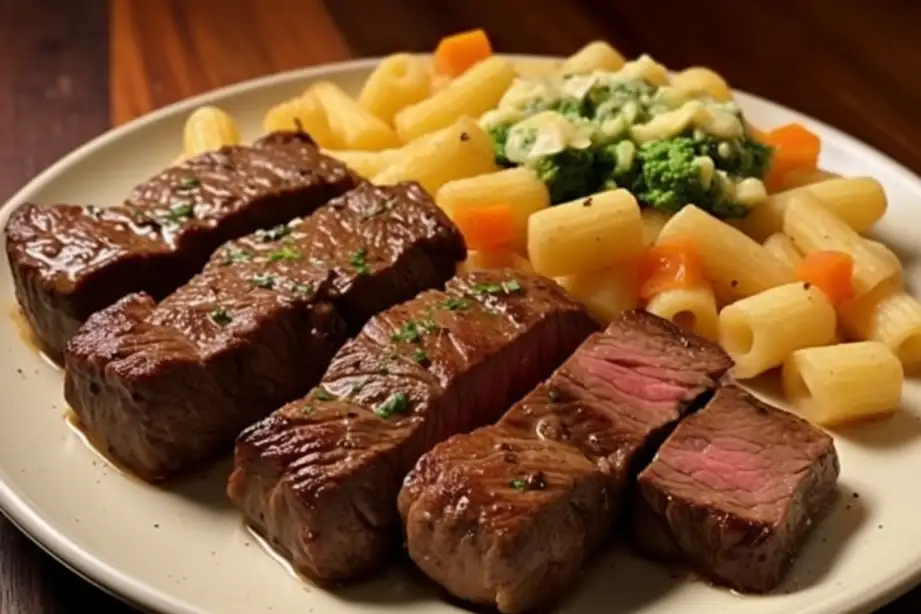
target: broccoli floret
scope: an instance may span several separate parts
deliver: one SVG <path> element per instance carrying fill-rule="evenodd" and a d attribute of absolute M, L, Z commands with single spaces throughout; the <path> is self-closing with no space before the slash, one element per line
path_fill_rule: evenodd
<path fill-rule="evenodd" d="M 603 182 L 603 187 L 607 189 L 624 188 L 634 193 L 642 189 L 642 177 L 639 158 L 636 154 L 636 147 L 631 141 L 623 141 L 615 143 L 610 143 L 599 147 L 596 153 L 596 169 Z"/>
<path fill-rule="evenodd" d="M 694 204 L 720 218 L 745 217 L 749 209 L 730 198 L 719 176 L 715 173 L 707 186 L 701 181 L 701 168 L 695 160 L 699 155 L 693 139 L 684 136 L 671 139 L 650 142 L 642 145 L 637 153 L 642 171 L 633 194 L 645 204 L 670 212 L 676 212 L 688 204 Z"/>
<path fill-rule="evenodd" d="M 499 124 L 488 129 L 488 134 L 491 140 L 496 162 L 499 166 L 508 167 L 513 165 L 508 159 L 505 154 L 506 145 L 511 127 L 511 125 L 505 125 Z"/>
<path fill-rule="evenodd" d="M 553 204 L 565 202 L 596 191 L 600 183 L 600 179 L 595 164 L 595 156 L 593 151 L 589 149 L 567 149 L 556 154 L 542 158 L 533 167 L 538 176 L 547 186 Z"/>
<path fill-rule="evenodd" d="M 693 136 L 695 147 L 699 155 L 705 155 L 713 159 L 716 169 L 726 171 L 730 176 L 763 178 L 770 164 L 772 153 L 772 148 L 753 139 L 747 135 L 737 140 L 723 141 L 708 135 Z"/>

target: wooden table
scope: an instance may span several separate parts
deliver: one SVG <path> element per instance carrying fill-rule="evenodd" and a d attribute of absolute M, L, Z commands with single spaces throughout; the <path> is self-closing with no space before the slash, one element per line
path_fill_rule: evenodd
<path fill-rule="evenodd" d="M 430 50 L 442 34 L 476 26 L 487 27 L 498 51 L 567 54 L 593 38 L 607 39 L 629 56 L 645 51 L 672 68 L 701 63 L 717 69 L 735 86 L 797 108 L 851 133 L 921 174 L 921 31 L 921 4 L 910 0 L 882 2 L 784 0 L 727 3 L 723 0 L 684 2 L 613 2 L 530 0 L 327 0 L 65 0 L 0 0 L 0 202 L 59 156 L 109 128 L 173 101 L 227 84 L 281 70 L 401 50 Z M 0 614 L 41 614 L 86 611 L 134 612 L 61 567 L 0 517 Z M 887 614 L 921 611 L 921 588 L 881 611 Z"/>

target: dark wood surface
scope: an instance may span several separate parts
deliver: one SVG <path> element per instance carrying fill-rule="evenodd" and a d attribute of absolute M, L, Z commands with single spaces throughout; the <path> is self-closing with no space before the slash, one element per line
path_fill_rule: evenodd
<path fill-rule="evenodd" d="M 915 0 L 864 1 L 838 0 L 770 0 L 729 3 L 719 0 L 641 2 L 521 0 L 364 0 L 79 0 L 0 0 L 0 202 L 64 153 L 109 128 L 176 100 L 230 83 L 286 69 L 401 50 L 428 50 L 445 33 L 475 26 L 487 27 L 498 51 L 567 54 L 593 38 L 607 39 L 629 56 L 646 51 L 671 68 L 701 63 L 717 69 L 735 86 L 797 108 L 859 137 L 921 174 L 921 4 Z M 56 563 L 0 517 L 0 614 L 31 614 L 136 611 L 103 594 Z M 881 611 L 887 614 L 921 611 L 921 589 Z"/>

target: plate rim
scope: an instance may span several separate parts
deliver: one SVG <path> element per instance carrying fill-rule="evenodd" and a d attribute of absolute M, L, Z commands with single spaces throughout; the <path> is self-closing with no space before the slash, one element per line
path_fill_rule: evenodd
<path fill-rule="evenodd" d="M 202 609 L 165 591 L 152 587 L 142 579 L 123 572 L 106 561 L 82 548 L 61 528 L 54 525 L 41 510 L 32 506 L 24 495 L 15 491 L 0 477 L 0 513 L 7 517 L 12 525 L 47 554 L 84 580 L 122 601 L 147 611 L 163 614 L 220 614 Z M 197 107 L 265 88 L 352 71 L 371 68 L 380 62 L 384 56 L 319 64 L 280 72 L 234 83 L 174 102 L 108 130 L 59 158 L 31 179 L 0 206 L 0 221 L 29 195 L 45 187 L 66 169 L 125 136 L 168 118 L 188 113 Z M 915 185 L 921 193 L 921 178 L 905 166 L 874 147 L 821 120 L 766 98 L 733 88 L 733 93 L 745 100 L 796 116 L 802 121 L 832 136 L 845 146 L 859 152 L 860 156 L 886 166 L 903 181 Z M 851 604 L 850 611 L 870 611 L 896 599 L 915 587 L 921 579 L 921 549 L 914 559 L 899 573 L 867 590 Z M 513 60 L 560 60 L 558 56 L 534 54 L 497 54 Z M 813 612 L 832 612 L 829 610 L 809 610 Z"/>

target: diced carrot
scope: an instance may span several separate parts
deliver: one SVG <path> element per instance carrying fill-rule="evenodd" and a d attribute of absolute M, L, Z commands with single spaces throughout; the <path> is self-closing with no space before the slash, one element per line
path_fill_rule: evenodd
<path fill-rule="evenodd" d="M 821 141 L 817 135 L 799 124 L 788 124 L 775 129 L 763 135 L 761 141 L 775 148 L 770 167 L 765 178 L 765 183 L 769 191 L 775 191 L 782 186 L 784 175 L 793 170 L 816 170 L 818 166 L 818 159 L 821 147 Z"/>
<path fill-rule="evenodd" d="M 469 249 L 476 250 L 489 251 L 508 246 L 515 237 L 516 225 L 516 220 L 510 205 L 501 203 L 467 208 L 460 208 L 453 212 L 452 216 L 455 223 L 461 231 Z"/>
<path fill-rule="evenodd" d="M 701 262 L 697 251 L 691 243 L 682 241 L 674 241 L 653 245 L 640 259 L 638 267 L 639 298 L 646 300 L 666 290 L 694 287 L 701 284 L 704 280 Z"/>
<path fill-rule="evenodd" d="M 853 259 L 848 253 L 834 251 L 819 251 L 807 255 L 797 264 L 796 271 L 797 278 L 802 281 L 816 286 L 825 294 L 833 305 L 837 305 L 854 296 L 853 275 Z"/>
<path fill-rule="evenodd" d="M 490 56 L 492 52 L 490 41 L 484 30 L 476 29 L 444 37 L 437 46 L 434 55 L 435 67 L 439 73 L 453 77 L 459 76 L 472 66 Z"/>

